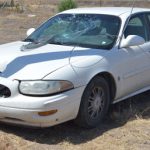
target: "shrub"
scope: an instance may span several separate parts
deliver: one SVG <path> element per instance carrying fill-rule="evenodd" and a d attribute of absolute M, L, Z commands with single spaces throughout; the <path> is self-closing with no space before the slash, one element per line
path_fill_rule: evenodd
<path fill-rule="evenodd" d="M 15 5 L 14 0 L 11 0 L 10 5 L 12 7 L 16 6 Z"/>
<path fill-rule="evenodd" d="M 75 8 L 77 7 L 77 3 L 73 0 L 62 0 L 58 6 L 58 10 L 59 12 L 70 9 Z"/>
<path fill-rule="evenodd" d="M 23 13 L 24 11 L 22 6 L 18 3 L 15 5 L 15 9 L 17 13 Z"/>

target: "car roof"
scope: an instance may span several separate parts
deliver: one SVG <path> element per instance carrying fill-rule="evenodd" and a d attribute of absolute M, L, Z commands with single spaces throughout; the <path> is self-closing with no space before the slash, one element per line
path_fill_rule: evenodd
<path fill-rule="evenodd" d="M 82 13 L 89 14 L 105 14 L 109 15 L 122 16 L 120 15 L 125 14 L 129 16 L 131 13 L 132 8 L 130 7 L 92 7 L 90 8 L 80 8 L 72 9 L 62 12 L 63 13 L 67 13 L 80 14 L 84 14 Z M 150 12 L 150 9 L 146 8 L 133 8 L 132 14 L 142 12 Z"/>

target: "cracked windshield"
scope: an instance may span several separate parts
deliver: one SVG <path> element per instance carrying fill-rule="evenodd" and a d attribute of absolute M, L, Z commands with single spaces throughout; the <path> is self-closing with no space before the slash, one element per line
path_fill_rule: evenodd
<path fill-rule="evenodd" d="M 28 49 L 39 47 L 46 44 L 68 45 L 73 46 L 78 46 L 92 48 L 111 49 L 115 42 L 116 41 L 119 30 L 120 24 L 120 20 L 118 17 L 106 15 L 86 14 L 61 14 L 56 16 L 49 20 L 45 23 L 37 30 L 27 38 L 25 40 L 26 42 L 30 42 L 29 44 L 25 45 L 25 48 Z"/>

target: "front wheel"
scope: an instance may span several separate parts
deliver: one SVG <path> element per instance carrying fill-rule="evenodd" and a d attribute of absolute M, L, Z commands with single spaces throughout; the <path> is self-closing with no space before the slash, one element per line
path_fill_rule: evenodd
<path fill-rule="evenodd" d="M 83 94 L 81 101 L 79 112 L 77 117 L 75 120 L 75 121 L 79 126 L 87 128 L 93 128 L 99 125 L 101 122 L 103 118 L 107 112 L 109 107 L 110 101 L 110 95 L 109 88 L 108 84 L 104 78 L 100 77 L 96 77 L 92 79 L 92 80 L 87 86 Z"/>

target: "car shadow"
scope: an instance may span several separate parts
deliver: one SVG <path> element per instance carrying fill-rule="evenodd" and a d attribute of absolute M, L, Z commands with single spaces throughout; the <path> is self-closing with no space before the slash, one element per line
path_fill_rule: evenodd
<path fill-rule="evenodd" d="M 10 133 L 21 137 L 28 141 L 31 141 L 42 144 L 50 144 L 48 145 L 58 144 L 64 141 L 68 141 L 69 143 L 76 144 L 84 143 L 94 139 L 102 135 L 108 131 L 109 131 L 115 128 L 118 128 L 126 124 L 128 121 L 140 118 L 149 119 L 150 117 L 150 102 L 149 95 L 150 97 L 150 92 L 146 92 L 144 93 L 139 95 L 118 103 L 111 106 L 109 112 L 105 118 L 102 124 L 96 128 L 92 129 L 84 129 L 76 126 L 72 121 L 59 125 L 50 128 L 38 129 L 29 128 L 19 127 L 3 124 L 0 125 L 0 130 L 1 130 L 6 133 Z"/>

